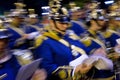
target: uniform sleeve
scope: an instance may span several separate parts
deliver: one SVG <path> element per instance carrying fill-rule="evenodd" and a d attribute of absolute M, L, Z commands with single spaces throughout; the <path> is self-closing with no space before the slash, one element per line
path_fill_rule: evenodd
<path fill-rule="evenodd" d="M 107 38 L 110 40 L 112 48 L 113 47 L 116 45 L 117 45 L 117 44 L 116 40 L 119 39 L 120 39 L 120 36 L 114 33 L 113 33 L 110 38 Z"/>
<path fill-rule="evenodd" d="M 79 36 L 86 31 L 84 28 L 79 25 L 75 23 L 72 23 L 72 26 L 69 28 L 72 30 Z"/>
<path fill-rule="evenodd" d="M 26 31 L 25 31 L 27 34 L 38 31 L 38 30 L 32 27 L 32 26 L 27 25 L 23 27 L 27 28 L 26 29 Z"/>
<path fill-rule="evenodd" d="M 16 39 L 16 40 L 12 37 L 11 36 L 9 46 L 10 48 L 14 48 L 19 47 L 19 46 L 24 44 L 25 42 L 26 41 L 20 38 Z"/>
<path fill-rule="evenodd" d="M 53 76 L 51 75 L 57 76 L 61 78 L 66 78 L 72 75 L 73 69 L 73 68 L 69 66 L 67 67 L 60 66 L 54 62 L 54 57 L 53 52 L 50 46 L 47 44 L 43 42 L 40 46 L 36 48 L 34 55 L 35 55 L 35 58 L 43 58 L 43 60 L 40 67 L 45 68 L 48 74 L 48 76 Z"/>
<path fill-rule="evenodd" d="M 9 61 L 9 67 L 13 68 L 12 69 L 12 71 L 11 75 L 14 75 L 16 77 L 17 74 L 21 66 L 18 61 L 14 55 L 12 55 L 11 59 Z"/>
<path fill-rule="evenodd" d="M 92 53 L 97 49 L 101 48 L 101 47 L 98 43 L 91 39 L 84 39 L 86 40 L 82 40 L 82 42 L 86 47 L 90 55 Z"/>
<path fill-rule="evenodd" d="M 10 36 L 9 39 L 9 46 L 8 44 L 9 48 L 11 48 L 12 49 L 16 47 L 17 44 L 18 46 L 24 43 L 25 41 L 24 40 L 20 40 L 21 36 L 22 35 L 20 35 L 14 31 L 13 32 L 10 28 L 9 30 L 8 28 Z"/>

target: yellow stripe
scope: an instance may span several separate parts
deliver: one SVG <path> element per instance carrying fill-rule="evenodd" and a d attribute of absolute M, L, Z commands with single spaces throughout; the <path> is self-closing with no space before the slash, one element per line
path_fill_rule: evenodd
<path fill-rule="evenodd" d="M 21 36 L 24 34 L 25 34 L 25 32 L 19 28 L 15 27 L 8 27 L 13 30 Z"/>
<path fill-rule="evenodd" d="M 42 35 L 49 37 L 50 37 L 60 42 L 66 46 L 69 47 L 69 42 L 65 41 L 67 40 L 62 39 L 58 36 L 54 33 L 56 32 L 48 31 L 50 32 L 46 32 Z M 73 44 L 74 48 L 71 48 L 77 51 L 82 54 L 86 54 L 86 52 L 81 48 L 74 45 Z"/>

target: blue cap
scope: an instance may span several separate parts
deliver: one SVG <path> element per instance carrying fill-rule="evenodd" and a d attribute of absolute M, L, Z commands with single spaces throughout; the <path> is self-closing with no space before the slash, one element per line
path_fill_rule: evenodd
<path fill-rule="evenodd" d="M 70 22 L 70 18 L 67 16 L 61 16 L 58 18 L 61 18 L 57 21 L 60 21 L 62 23 L 69 23 Z"/>
<path fill-rule="evenodd" d="M 58 21 L 62 23 L 69 23 L 70 21 L 70 20 L 69 16 L 63 15 L 59 15 L 57 16 L 51 16 L 50 18 L 53 20 Z"/>
<path fill-rule="evenodd" d="M 104 16 L 98 16 L 97 19 L 98 20 L 108 21 L 108 19 Z"/>
<path fill-rule="evenodd" d="M 13 10 L 15 11 L 11 11 L 10 14 L 7 15 L 7 17 L 17 17 L 22 18 L 26 18 L 26 12 L 21 10 Z"/>
<path fill-rule="evenodd" d="M 50 18 L 53 20 L 58 21 L 64 23 L 69 23 L 70 22 L 70 18 L 68 13 L 67 12 L 66 8 L 60 8 L 56 13 L 50 14 Z"/>

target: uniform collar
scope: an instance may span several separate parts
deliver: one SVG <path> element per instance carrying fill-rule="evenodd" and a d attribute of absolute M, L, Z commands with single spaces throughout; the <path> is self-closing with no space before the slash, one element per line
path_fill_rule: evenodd
<path fill-rule="evenodd" d="M 89 30 L 87 31 L 91 34 L 90 35 L 94 37 L 97 36 L 97 32 L 92 30 Z"/>

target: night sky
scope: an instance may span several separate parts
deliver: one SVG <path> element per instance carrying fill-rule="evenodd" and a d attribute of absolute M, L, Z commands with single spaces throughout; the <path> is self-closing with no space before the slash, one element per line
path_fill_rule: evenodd
<path fill-rule="evenodd" d="M 13 9 L 16 7 L 12 4 L 18 1 L 22 1 L 27 5 L 26 8 L 34 8 L 36 11 L 36 13 L 41 14 L 41 6 L 47 6 L 48 5 L 48 1 L 50 0 L 0 0 L 0 14 L 3 14 L 4 11 L 10 11 L 8 10 Z M 67 4 L 70 0 L 63 0 L 63 4 Z"/>
<path fill-rule="evenodd" d="M 13 9 L 16 7 L 12 4 L 18 1 L 22 1 L 27 5 L 26 8 L 34 8 L 36 10 L 36 14 L 37 12 L 40 16 L 42 9 L 41 11 L 41 6 L 47 6 L 48 5 L 48 1 L 50 0 L 0 0 L 0 14 L 3 14 L 4 11 L 10 11 L 8 10 Z M 65 4 L 66 4 L 70 2 L 71 1 L 75 1 L 73 0 L 64 0 L 62 1 L 64 5 Z M 105 7 L 103 6 L 104 4 L 103 5 L 104 1 L 105 0 L 99 0 L 97 1 L 102 1 L 102 4 L 103 8 Z"/>

